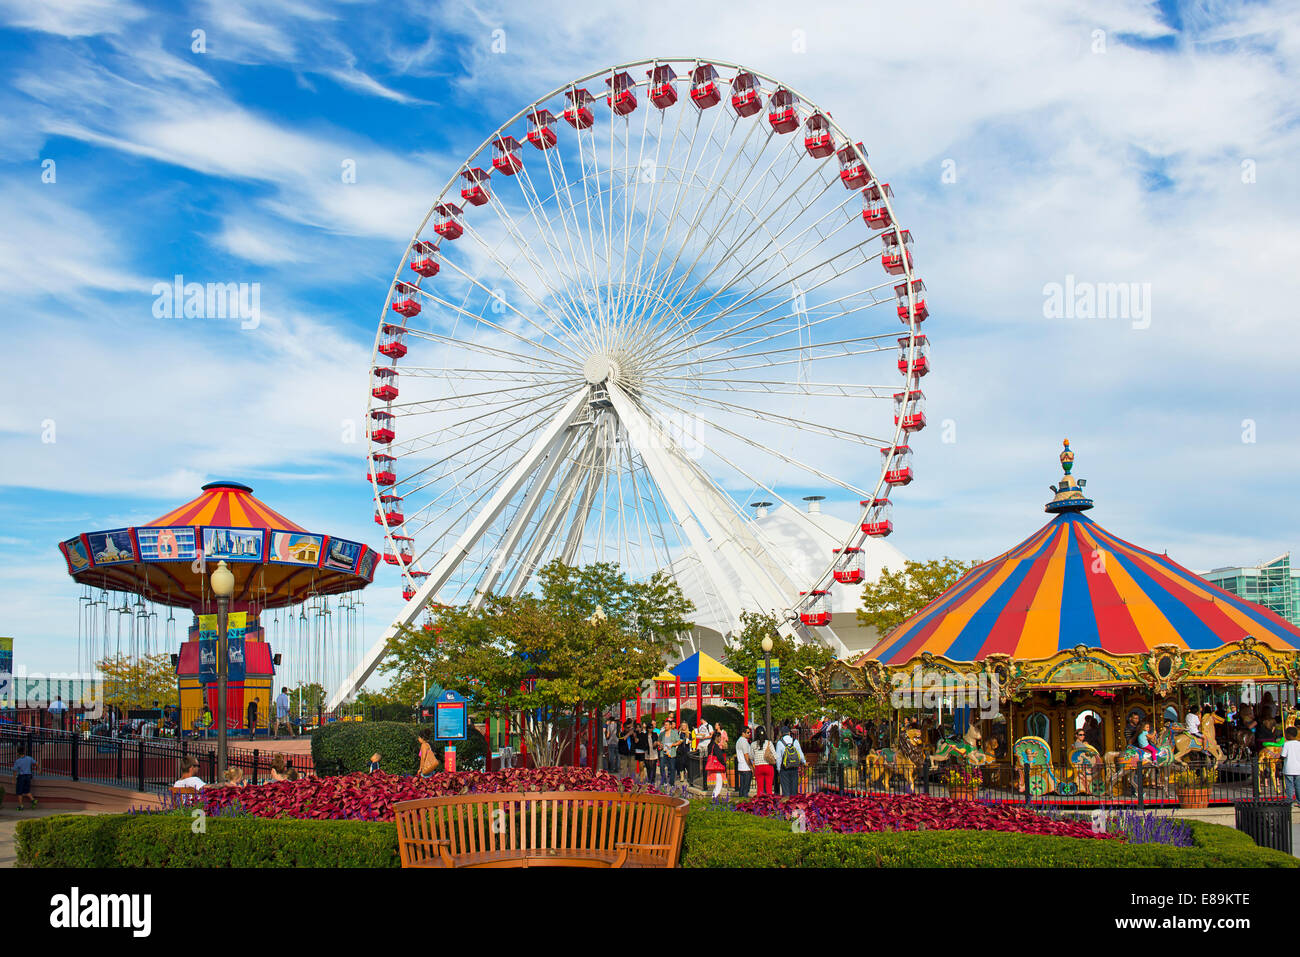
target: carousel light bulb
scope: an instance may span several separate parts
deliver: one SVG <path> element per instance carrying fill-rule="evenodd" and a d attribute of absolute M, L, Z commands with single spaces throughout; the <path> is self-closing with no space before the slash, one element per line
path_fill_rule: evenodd
<path fill-rule="evenodd" d="M 766 636 L 762 639 L 761 646 L 765 654 L 770 654 L 773 648 L 773 643 L 770 636 Z"/>
<path fill-rule="evenodd" d="M 233 573 L 229 569 L 224 561 L 220 561 L 217 568 L 211 576 L 211 583 L 214 594 L 219 597 L 229 598 L 233 595 L 235 582 Z"/>

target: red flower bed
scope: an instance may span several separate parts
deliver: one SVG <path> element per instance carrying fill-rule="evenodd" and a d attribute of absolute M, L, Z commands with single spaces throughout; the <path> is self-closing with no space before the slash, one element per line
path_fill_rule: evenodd
<path fill-rule="evenodd" d="M 331 777 L 313 777 L 255 785 L 206 787 L 200 792 L 206 813 L 215 814 L 234 804 L 254 816 L 309 819 L 394 821 L 393 805 L 401 801 L 468 793 L 538 791 L 631 791 L 634 781 L 586 768 L 560 767 L 556 768 L 510 769 L 493 772 L 439 772 L 428 779 L 380 772 Z"/>
<path fill-rule="evenodd" d="M 1058 821 L 1021 806 L 1001 804 L 982 804 L 974 801 L 916 795 L 877 795 L 854 797 L 820 792 L 786 798 L 766 796 L 740 802 L 735 810 L 756 815 L 789 819 L 799 810 L 804 811 L 807 830 L 843 833 L 920 830 L 993 830 L 1032 834 L 1089 838 L 1107 838 L 1115 835 L 1094 833 L 1089 824 L 1081 821 Z"/>

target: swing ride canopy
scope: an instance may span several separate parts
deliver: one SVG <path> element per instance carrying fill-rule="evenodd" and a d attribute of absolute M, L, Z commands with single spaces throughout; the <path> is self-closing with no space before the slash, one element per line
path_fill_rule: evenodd
<path fill-rule="evenodd" d="M 214 482 L 203 486 L 199 496 L 145 525 L 82 533 L 59 544 L 73 580 L 94 588 L 136 594 L 149 601 L 166 606 L 208 610 L 212 603 L 209 581 L 214 564 L 223 559 L 236 577 L 232 608 L 253 609 L 277 608 L 297 604 L 312 596 L 337 594 L 362 589 L 372 581 L 380 555 L 363 544 L 308 531 L 254 497 L 250 487 L 235 482 Z"/>
<path fill-rule="evenodd" d="M 1007 552 L 977 566 L 851 664 L 837 662 L 821 676 L 827 691 L 845 693 L 880 683 L 887 671 L 910 672 L 919 664 L 924 669 L 960 674 L 993 673 L 1013 692 L 1021 688 L 1090 688 L 1143 685 L 1163 693 L 1179 683 L 1233 683 L 1248 679 L 1291 681 L 1300 673 L 1300 630 L 1273 612 L 1219 588 L 1167 557 L 1126 542 L 1082 514 L 1094 505 L 1083 493 L 1084 482 L 1070 476 L 1074 456 L 1067 439 L 1061 460 L 1065 474 L 1045 510 L 1054 516 L 1041 529 Z"/>

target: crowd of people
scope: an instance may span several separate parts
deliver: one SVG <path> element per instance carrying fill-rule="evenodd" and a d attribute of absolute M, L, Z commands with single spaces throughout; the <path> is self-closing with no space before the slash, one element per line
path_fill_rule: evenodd
<path fill-rule="evenodd" d="M 799 769 L 808 763 L 792 725 L 784 723 L 773 741 L 769 739 L 765 726 L 743 727 L 734 743 L 725 727 L 712 725 L 705 717 L 693 728 L 685 720 L 675 724 L 665 716 L 657 727 L 654 718 L 641 720 L 625 719 L 621 725 L 611 713 L 606 719 L 602 741 L 604 757 L 603 768 L 608 772 L 668 789 L 684 784 L 712 790 L 714 796 L 721 795 L 728 784 L 728 764 L 735 757 L 735 789 L 741 798 L 748 797 L 752 786 L 759 795 L 776 793 L 793 794 L 799 790 Z"/>

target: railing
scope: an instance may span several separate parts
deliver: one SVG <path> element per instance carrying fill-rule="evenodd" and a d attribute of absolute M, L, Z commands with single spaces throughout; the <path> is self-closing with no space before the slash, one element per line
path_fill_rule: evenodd
<path fill-rule="evenodd" d="M 199 760 L 199 776 L 206 782 L 218 784 L 215 744 L 173 739 L 109 737 L 6 724 L 0 726 L 0 768 L 11 768 L 22 747 L 38 762 L 37 774 L 122 787 L 148 792 L 166 792 L 180 776 L 180 763 L 183 757 L 193 756 Z M 228 767 L 244 769 L 247 781 L 258 783 L 269 779 L 274 753 L 258 749 L 227 748 Z M 287 765 L 301 774 L 314 773 L 310 755 L 282 753 Z"/>

